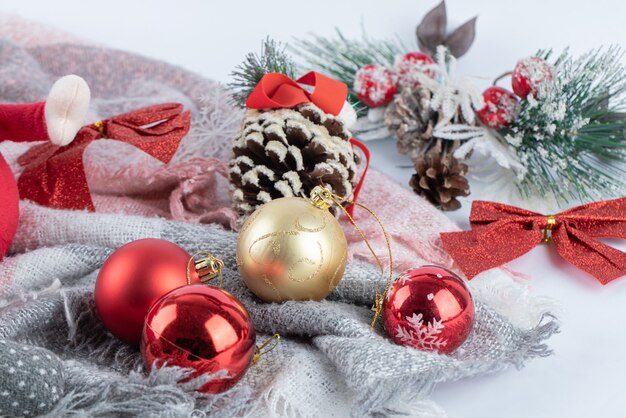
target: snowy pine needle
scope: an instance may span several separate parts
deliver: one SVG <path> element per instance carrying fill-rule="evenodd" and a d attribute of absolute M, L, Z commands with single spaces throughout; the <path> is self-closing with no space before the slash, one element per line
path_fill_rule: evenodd
<path fill-rule="evenodd" d="M 552 85 L 543 85 L 538 94 L 538 98 L 529 96 L 527 100 L 522 100 L 517 120 L 504 131 L 499 132 L 507 143 L 514 147 L 520 162 L 525 167 L 517 173 L 518 187 L 525 197 L 552 194 L 560 204 L 575 200 L 587 201 L 623 195 L 626 188 L 626 120 L 617 113 L 626 107 L 626 70 L 621 63 L 623 52 L 618 46 L 589 52 L 574 60 L 566 50 L 554 62 L 557 76 Z M 539 51 L 538 56 L 548 60 L 552 52 Z"/>
<path fill-rule="evenodd" d="M 290 49 L 297 55 L 304 59 L 306 66 L 313 68 L 335 79 L 344 83 L 349 87 L 350 95 L 349 100 L 354 104 L 358 103 L 353 87 L 356 72 L 366 64 L 377 63 L 388 67 L 392 66 L 397 55 L 406 53 L 407 49 L 399 39 L 386 40 L 377 40 L 371 39 L 363 32 L 362 39 L 347 39 L 337 27 L 335 37 L 325 37 L 313 34 L 308 39 L 296 38 L 294 44 Z"/>
<path fill-rule="evenodd" d="M 247 54 L 244 61 L 231 73 L 232 82 L 228 84 L 228 88 L 232 91 L 231 95 L 233 103 L 241 107 L 245 107 L 245 101 L 263 76 L 271 72 L 277 72 L 295 79 L 296 71 L 296 67 L 291 58 L 285 51 L 285 46 L 278 42 L 268 37 L 262 42 L 261 54 L 251 53 Z"/>

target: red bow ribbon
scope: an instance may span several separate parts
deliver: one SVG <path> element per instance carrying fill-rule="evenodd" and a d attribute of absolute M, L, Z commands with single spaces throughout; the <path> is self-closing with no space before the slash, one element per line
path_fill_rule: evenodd
<path fill-rule="evenodd" d="M 472 231 L 442 233 L 441 238 L 445 249 L 456 262 L 467 277 L 471 278 L 481 272 L 504 264 L 526 253 L 540 243 L 550 241 L 549 230 L 558 253 L 567 261 L 597 278 L 601 283 L 605 284 L 626 274 L 626 254 L 601 242 L 595 238 L 619 238 L 626 239 L 626 198 L 617 199 L 587 204 L 570 209 L 553 216 L 548 216 L 507 205 L 492 202 L 478 201 L 473 202 L 470 218 Z"/>
<path fill-rule="evenodd" d="M 311 71 L 295 81 L 283 74 L 277 73 L 269 73 L 263 76 L 246 101 L 246 107 L 253 109 L 265 109 L 290 108 L 299 104 L 311 102 L 326 112 L 337 116 L 340 112 L 348 95 L 348 89 L 345 84 L 316 72 Z M 314 86 L 313 92 L 309 93 L 297 83 Z"/>
<path fill-rule="evenodd" d="M 49 143 L 34 146 L 19 158 L 18 162 L 25 168 L 18 181 L 20 197 L 49 207 L 65 209 L 82 209 L 95 210 L 87 182 L 83 160 L 83 155 L 87 146 L 95 140 L 110 138 L 130 144 L 165 163 L 169 162 L 178 148 L 180 142 L 190 128 L 190 111 L 183 112 L 183 106 L 175 102 L 151 106 L 116 116 L 81 128 L 70 145 L 62 147 Z"/>

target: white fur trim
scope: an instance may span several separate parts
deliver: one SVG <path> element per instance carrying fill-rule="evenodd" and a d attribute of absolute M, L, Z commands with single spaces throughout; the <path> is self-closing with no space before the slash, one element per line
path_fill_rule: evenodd
<path fill-rule="evenodd" d="M 69 75 L 61 78 L 54 83 L 49 93 L 44 110 L 47 129 L 51 142 L 57 145 L 64 146 L 72 142 L 78 131 L 83 125 L 89 107 L 90 99 L 90 90 L 85 80 L 76 75 Z"/>

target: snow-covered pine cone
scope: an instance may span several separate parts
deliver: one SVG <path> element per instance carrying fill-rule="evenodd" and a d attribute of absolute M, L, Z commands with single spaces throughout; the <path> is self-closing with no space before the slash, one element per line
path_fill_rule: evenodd
<path fill-rule="evenodd" d="M 425 198 L 436 206 L 445 211 L 457 210 L 462 205 L 456 198 L 460 196 L 466 196 L 470 194 L 469 185 L 465 175 L 467 171 L 467 165 L 458 161 L 453 155 L 454 151 L 460 146 L 459 141 L 452 141 L 437 139 L 432 142 L 425 152 L 414 153 L 412 157 L 416 170 L 409 183 L 416 193 Z"/>
<path fill-rule="evenodd" d="M 244 218 L 250 214 L 259 206 L 276 198 L 296 196 L 307 196 L 315 186 L 323 184 L 336 194 L 351 199 L 357 178 L 359 158 L 349 142 L 351 135 L 338 118 L 326 113 L 312 103 L 304 103 L 292 109 L 249 110 L 243 118 L 240 131 L 234 142 L 232 159 L 229 164 L 234 209 Z"/>
<path fill-rule="evenodd" d="M 453 153 L 460 145 L 459 141 L 444 140 L 433 136 L 434 129 L 440 119 L 441 115 L 439 111 L 434 111 L 431 106 L 432 94 L 429 90 L 422 87 L 413 90 L 405 88 L 396 96 L 394 100 L 387 108 L 385 114 L 385 124 L 391 134 L 397 138 L 397 147 L 400 153 L 409 154 L 414 164 L 416 171 L 409 183 L 417 194 L 424 197 L 443 210 L 457 210 L 460 206 L 460 202 L 455 197 L 469 195 L 469 186 L 466 178 L 467 166 L 454 158 Z M 458 109 L 455 115 L 449 123 L 476 126 L 476 120 L 469 124 Z"/>
<path fill-rule="evenodd" d="M 420 87 L 414 90 L 405 88 L 396 96 L 394 100 L 387 108 L 385 112 L 384 122 L 389 132 L 397 138 L 397 147 L 399 152 L 403 154 L 409 154 L 423 147 L 432 137 L 433 128 L 437 122 L 438 116 L 438 112 L 433 111 L 430 106 L 431 94 L 429 90 Z"/>

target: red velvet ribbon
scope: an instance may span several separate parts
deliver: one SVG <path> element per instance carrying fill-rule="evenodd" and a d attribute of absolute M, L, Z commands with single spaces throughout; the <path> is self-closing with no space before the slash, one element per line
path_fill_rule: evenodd
<path fill-rule="evenodd" d="M 626 254 L 599 241 L 595 238 L 619 238 L 626 239 L 626 198 L 617 199 L 587 204 L 569 209 L 553 216 L 548 216 L 507 205 L 492 202 L 478 201 L 473 202 L 470 218 L 472 230 L 462 232 L 442 233 L 441 238 L 445 249 L 469 279 L 483 271 L 502 265 L 526 253 L 543 241 L 547 230 L 551 230 L 551 240 L 560 256 L 575 266 L 597 278 L 601 283 L 605 284 L 626 274 Z"/>
<path fill-rule="evenodd" d="M 164 163 L 168 163 L 176 151 L 180 142 L 190 128 L 190 111 L 183 112 L 183 106 L 175 102 L 151 106 L 116 116 L 81 128 L 70 145 L 62 147 L 49 143 L 34 146 L 19 158 L 18 162 L 25 168 L 18 180 L 20 198 L 30 200 L 42 205 L 63 209 L 82 209 L 95 210 L 87 182 L 83 160 L 83 155 L 87 146 L 94 141 L 109 138 L 127 143 L 136 147 Z"/>
<path fill-rule="evenodd" d="M 269 73 L 263 76 L 246 101 L 246 107 L 254 109 L 265 109 L 290 108 L 303 103 L 313 103 L 325 112 L 337 116 L 340 112 L 348 95 L 348 89 L 345 84 L 316 72 L 310 72 L 295 81 L 283 74 L 277 73 Z M 311 94 L 299 85 L 302 84 L 314 86 L 313 92 Z"/>

